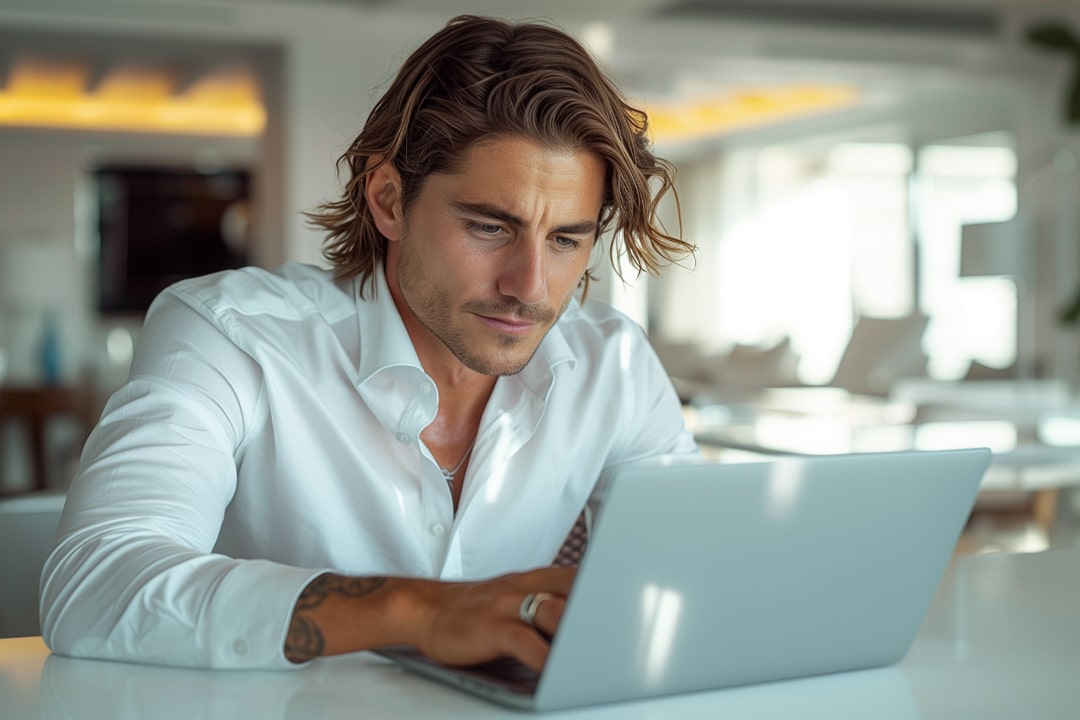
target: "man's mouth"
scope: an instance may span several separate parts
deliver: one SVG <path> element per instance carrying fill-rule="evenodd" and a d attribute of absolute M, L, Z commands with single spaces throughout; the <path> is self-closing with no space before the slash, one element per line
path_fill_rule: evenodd
<path fill-rule="evenodd" d="M 536 321 L 526 320 L 512 316 L 494 316 L 479 314 L 476 316 L 490 327 L 502 333 L 513 335 L 522 335 L 526 334 L 535 328 L 538 324 Z"/>
<path fill-rule="evenodd" d="M 489 327 L 502 334 L 514 336 L 525 336 L 537 328 L 551 325 L 557 317 L 553 309 L 545 305 L 505 304 L 473 302 L 463 306 L 463 310 L 473 314 Z"/>

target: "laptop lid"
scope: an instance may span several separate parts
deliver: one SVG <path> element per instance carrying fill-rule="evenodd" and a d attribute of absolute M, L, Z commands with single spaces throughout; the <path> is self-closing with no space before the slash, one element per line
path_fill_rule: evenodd
<path fill-rule="evenodd" d="M 460 676 L 451 668 L 436 668 L 439 678 L 506 704 L 550 710 L 888 665 L 902 659 L 920 626 L 970 512 L 991 454 L 986 449 L 791 457 L 748 464 L 633 465 L 614 468 L 602 478 L 606 493 L 550 654 L 533 696 L 487 685 L 473 668 Z"/>

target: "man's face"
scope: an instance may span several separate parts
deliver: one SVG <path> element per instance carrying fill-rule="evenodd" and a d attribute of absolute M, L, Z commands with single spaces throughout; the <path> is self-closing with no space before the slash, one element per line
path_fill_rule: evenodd
<path fill-rule="evenodd" d="M 467 151 L 456 173 L 429 175 L 404 215 L 399 238 L 388 243 L 387 272 L 393 296 L 424 364 L 448 362 L 448 354 L 475 373 L 506 376 L 520 371 L 533 355 L 544 336 L 565 309 L 587 267 L 597 233 L 605 180 L 605 165 L 596 155 L 547 148 L 524 139 L 502 137 L 478 143 Z"/>

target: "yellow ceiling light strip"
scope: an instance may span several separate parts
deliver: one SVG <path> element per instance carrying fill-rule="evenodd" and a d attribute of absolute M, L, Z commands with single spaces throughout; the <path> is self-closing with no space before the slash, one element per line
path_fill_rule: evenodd
<path fill-rule="evenodd" d="M 220 105 L 208 106 L 178 100 L 149 102 L 88 98 L 68 99 L 27 98 L 0 93 L 0 125 L 49 128 L 181 134 L 198 134 L 252 136 L 260 134 L 265 124 L 265 111 L 260 107 L 245 106 L 225 107 Z"/>
<path fill-rule="evenodd" d="M 789 86 L 743 89 L 717 98 L 701 99 L 679 103 L 648 103 L 646 107 L 655 141 L 659 143 L 676 143 L 702 139 L 753 127 L 780 122 L 818 113 L 837 110 L 854 105 L 858 98 L 857 90 L 851 86 L 829 85 L 796 85 Z"/>
<path fill-rule="evenodd" d="M 6 88 L 0 91 L 0 125 L 27 127 L 178 134 L 252 136 L 260 134 L 265 126 L 266 114 L 253 83 L 249 79 L 238 76 L 223 80 L 208 79 L 205 83 L 197 84 L 181 95 L 171 94 L 172 81 L 167 75 L 144 72 L 134 73 L 117 72 L 109 75 L 93 93 L 85 93 L 85 73 L 71 68 L 18 68 L 12 74 Z"/>

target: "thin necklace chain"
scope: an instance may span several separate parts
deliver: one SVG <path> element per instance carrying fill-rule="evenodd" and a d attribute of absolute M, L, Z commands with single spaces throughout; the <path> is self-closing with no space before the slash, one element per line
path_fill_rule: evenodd
<path fill-rule="evenodd" d="M 452 484 L 458 471 L 459 471 L 466 461 L 470 454 L 476 441 L 475 435 L 473 439 L 469 444 L 461 458 L 452 469 L 440 468 L 443 475 L 448 484 Z"/>

